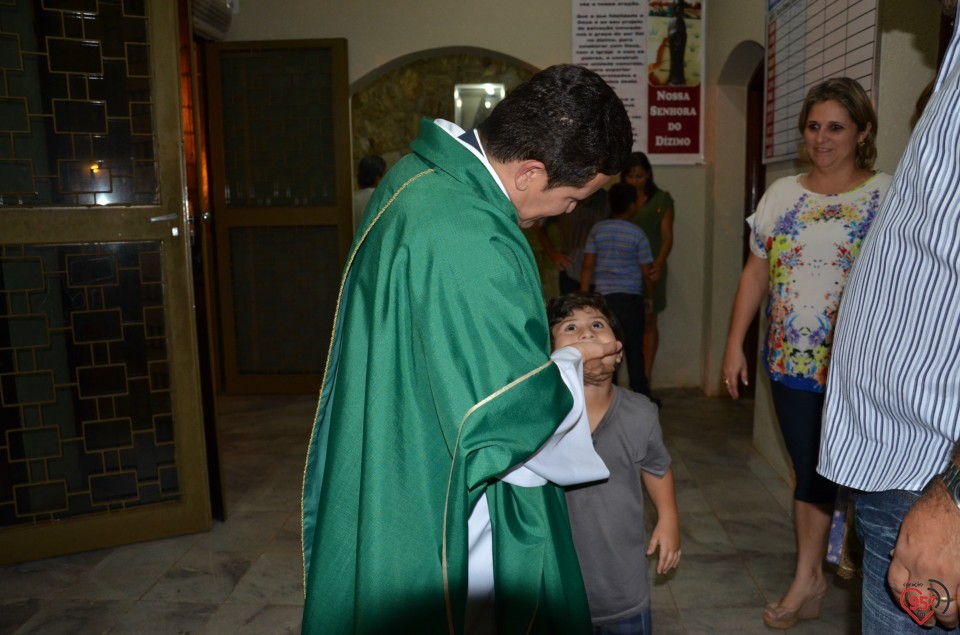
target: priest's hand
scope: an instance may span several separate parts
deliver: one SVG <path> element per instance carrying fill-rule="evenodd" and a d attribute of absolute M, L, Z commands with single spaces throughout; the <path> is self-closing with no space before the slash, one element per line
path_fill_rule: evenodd
<path fill-rule="evenodd" d="M 588 384 L 602 381 L 611 375 L 622 357 L 622 345 L 620 341 L 603 342 L 593 340 L 589 341 L 580 341 L 571 345 L 580 351 L 583 361 L 583 370 L 584 382 Z"/>

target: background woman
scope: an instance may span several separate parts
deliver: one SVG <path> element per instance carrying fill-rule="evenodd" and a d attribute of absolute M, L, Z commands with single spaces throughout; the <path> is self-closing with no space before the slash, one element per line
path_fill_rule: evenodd
<path fill-rule="evenodd" d="M 835 77 L 812 88 L 804 101 L 798 123 L 803 139 L 799 149 L 801 160 L 809 165 L 809 172 L 777 180 L 764 194 L 755 213 L 746 220 L 751 229 L 750 254 L 741 276 L 735 299 L 723 365 L 723 378 L 731 397 L 738 397 L 738 381 L 747 382 L 747 365 L 743 350 L 744 335 L 765 294 L 769 295 L 767 314 L 769 328 L 763 355 L 778 421 L 795 471 L 794 514 L 797 537 L 797 559 L 794 579 L 782 598 L 764 609 L 764 622 L 772 628 L 792 628 L 799 620 L 817 618 L 827 586 L 822 569 L 836 486 L 816 473 L 821 425 L 821 413 L 834 325 L 846 278 L 870 224 L 890 184 L 889 175 L 873 170 L 877 121 L 869 97 L 855 80 Z"/>
<path fill-rule="evenodd" d="M 632 221 L 646 233 L 655 260 L 651 267 L 650 279 L 653 287 L 650 295 L 653 299 L 652 313 L 646 314 L 644 337 L 644 353 L 645 374 L 649 384 L 651 380 L 652 369 L 659 342 L 657 315 L 666 308 L 666 299 L 667 259 L 673 246 L 673 233 L 674 203 L 670 194 L 656 186 L 651 165 L 646 155 L 641 152 L 634 152 L 630 156 L 626 167 L 621 174 L 621 180 L 635 187 L 638 192 L 638 210 Z"/>

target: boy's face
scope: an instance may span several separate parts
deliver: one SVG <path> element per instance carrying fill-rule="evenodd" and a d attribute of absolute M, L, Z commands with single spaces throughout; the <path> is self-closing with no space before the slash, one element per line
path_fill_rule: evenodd
<path fill-rule="evenodd" d="M 592 307 L 584 307 L 573 310 L 571 314 L 553 327 L 551 331 L 555 350 L 560 348 L 584 341 L 596 341 L 602 343 L 608 343 L 616 341 L 616 337 L 606 317 L 598 310 Z M 611 378 L 622 358 L 622 351 L 603 370 L 602 377 L 584 378 L 586 383 L 598 383 L 606 379 Z"/>

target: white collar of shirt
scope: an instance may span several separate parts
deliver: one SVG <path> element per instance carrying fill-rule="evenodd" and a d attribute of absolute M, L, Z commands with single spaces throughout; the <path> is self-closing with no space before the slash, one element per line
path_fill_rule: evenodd
<path fill-rule="evenodd" d="M 458 138 L 466 132 L 456 124 L 440 118 L 434 120 L 435 124 L 459 142 L 462 146 L 466 148 L 483 163 L 505 196 L 509 198 L 506 189 L 490 163 L 483 149 L 481 141 L 475 129 L 470 131 L 475 137 L 480 150 Z"/>

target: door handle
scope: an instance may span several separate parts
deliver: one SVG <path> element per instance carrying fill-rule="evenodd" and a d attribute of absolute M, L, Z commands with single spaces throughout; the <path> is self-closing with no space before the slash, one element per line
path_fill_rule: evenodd
<path fill-rule="evenodd" d="M 176 220 L 178 217 L 178 213 L 171 213 L 152 217 L 150 219 L 151 222 L 160 222 Z"/>

